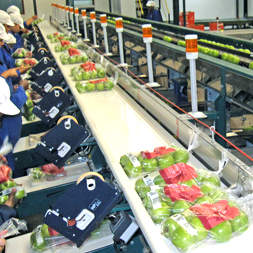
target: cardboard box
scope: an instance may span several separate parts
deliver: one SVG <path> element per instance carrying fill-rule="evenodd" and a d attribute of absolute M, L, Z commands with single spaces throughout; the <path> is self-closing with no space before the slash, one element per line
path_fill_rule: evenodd
<path fill-rule="evenodd" d="M 247 115 L 245 115 L 237 117 L 231 117 L 230 120 L 230 125 L 231 129 L 240 129 L 247 128 L 251 126 L 253 126 L 253 115 L 249 114 Z"/>
<path fill-rule="evenodd" d="M 197 25 L 187 25 L 188 28 L 200 30 L 204 31 L 205 30 L 205 26 L 201 24 Z"/>

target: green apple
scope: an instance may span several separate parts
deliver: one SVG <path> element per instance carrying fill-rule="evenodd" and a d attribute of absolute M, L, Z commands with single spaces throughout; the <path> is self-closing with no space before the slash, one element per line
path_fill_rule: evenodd
<path fill-rule="evenodd" d="M 212 203 L 213 203 L 213 200 L 208 196 L 202 196 L 204 197 L 200 197 L 194 202 L 197 204 Z"/>
<path fill-rule="evenodd" d="M 195 242 L 200 242 L 204 240 L 207 236 L 208 235 L 208 231 L 207 231 L 198 217 L 194 217 L 194 218 L 190 220 L 189 224 L 195 229 L 197 230 L 198 235 L 194 235 L 194 238 Z"/>
<path fill-rule="evenodd" d="M 74 74 L 74 79 L 75 81 L 79 81 L 83 80 L 83 73 L 80 71 Z"/>
<path fill-rule="evenodd" d="M 75 64 L 77 61 L 77 57 L 75 56 L 70 56 L 69 59 L 69 63 L 71 64 Z"/>
<path fill-rule="evenodd" d="M 142 157 L 142 153 L 139 153 L 137 156 L 137 159 L 139 160 L 140 164 L 144 158 Z"/>
<path fill-rule="evenodd" d="M 208 193 L 208 196 L 215 202 L 216 202 L 223 199 L 228 199 L 228 195 L 223 191 L 219 189 L 216 189 L 212 190 L 212 191 Z"/>
<path fill-rule="evenodd" d="M 83 63 L 87 62 L 89 58 L 88 57 L 87 55 L 82 55 L 82 61 Z"/>
<path fill-rule="evenodd" d="M 218 242 L 224 242 L 229 241 L 232 237 L 232 227 L 229 221 L 227 220 L 223 222 L 210 229 L 210 234 L 212 238 Z"/>
<path fill-rule="evenodd" d="M 174 232 L 177 228 L 181 227 L 172 217 L 168 217 L 170 218 L 166 219 L 163 225 L 162 229 L 163 235 L 167 238 L 171 238 Z"/>
<path fill-rule="evenodd" d="M 30 172 L 34 180 L 35 179 L 36 180 L 41 178 L 43 174 L 42 170 L 40 169 L 42 168 L 37 167 L 35 168 L 33 168 Z"/>
<path fill-rule="evenodd" d="M 85 80 L 87 80 L 91 79 L 91 75 L 89 71 L 84 71 L 82 74 L 82 78 Z"/>
<path fill-rule="evenodd" d="M 86 92 L 86 85 L 84 85 L 79 81 L 77 82 L 76 82 L 75 86 L 78 92 L 81 93 L 81 94 Z"/>
<path fill-rule="evenodd" d="M 211 183 L 216 186 L 220 187 L 220 179 L 218 177 L 214 176 L 209 176 L 205 177 L 202 181 L 203 182 L 207 182 Z"/>
<path fill-rule="evenodd" d="M 191 207 L 191 206 L 187 201 L 183 200 L 176 200 L 173 205 L 172 210 L 173 215 L 176 214 L 180 213 L 187 209 Z"/>
<path fill-rule="evenodd" d="M 141 178 L 139 178 L 135 183 L 135 190 L 139 193 L 142 187 L 146 186 L 146 185 L 143 179 Z"/>
<path fill-rule="evenodd" d="M 77 67 L 75 67 L 71 69 L 70 72 L 72 76 L 76 73 L 80 71 L 81 70 Z"/>
<path fill-rule="evenodd" d="M 0 203 L 1 205 L 5 203 L 9 198 L 9 196 L 8 195 L 4 195 L 0 197 Z"/>
<path fill-rule="evenodd" d="M 168 154 L 166 155 L 161 155 L 158 157 L 157 157 L 159 169 L 163 169 L 169 167 L 174 164 L 174 159 L 172 155 Z"/>
<path fill-rule="evenodd" d="M 123 168 L 130 160 L 128 156 L 126 155 L 124 155 L 120 157 L 120 163 Z"/>
<path fill-rule="evenodd" d="M 27 99 L 25 105 L 26 108 L 30 108 L 33 107 L 33 101 L 31 99 Z"/>
<path fill-rule="evenodd" d="M 147 198 L 147 194 L 151 191 L 151 188 L 148 186 L 146 185 L 144 186 L 139 188 L 138 191 L 139 195 L 143 200 L 146 196 Z"/>
<path fill-rule="evenodd" d="M 253 69 L 253 63 L 252 61 L 249 65 L 249 69 Z"/>
<path fill-rule="evenodd" d="M 51 237 L 49 233 L 48 226 L 49 225 L 43 224 L 41 228 L 41 232 L 44 237 L 44 238 L 48 238 Z"/>
<path fill-rule="evenodd" d="M 179 183 L 182 185 L 184 185 L 190 187 L 194 185 L 197 185 L 198 182 L 194 179 L 190 179 L 190 180 L 182 182 Z"/>
<path fill-rule="evenodd" d="M 93 79 L 97 78 L 97 72 L 98 71 L 94 70 L 92 72 L 91 70 L 90 78 Z"/>
<path fill-rule="evenodd" d="M 200 188 L 202 193 L 205 194 L 209 193 L 210 192 L 215 189 L 215 187 L 212 183 L 206 182 L 202 183 L 202 184 Z"/>
<path fill-rule="evenodd" d="M 181 163 L 179 162 L 186 163 L 187 163 L 189 159 L 189 155 L 187 150 L 179 149 L 180 150 L 176 150 L 173 154 L 173 158 L 174 156 L 175 163 Z"/>
<path fill-rule="evenodd" d="M 133 165 L 130 160 L 126 165 L 125 164 L 124 170 L 127 175 L 127 176 L 132 177 L 136 177 L 140 176 L 142 172 L 142 168 L 141 166 L 135 167 Z"/>
<path fill-rule="evenodd" d="M 29 116 L 33 114 L 33 110 L 34 108 L 32 106 L 30 109 L 29 107 L 26 111 L 26 114 Z"/>
<path fill-rule="evenodd" d="M 114 87 L 114 83 L 111 81 L 109 80 L 105 82 L 105 88 L 106 90 L 110 90 Z"/>
<path fill-rule="evenodd" d="M 94 83 L 88 83 L 86 87 L 87 91 L 90 92 L 97 90 L 96 89 L 96 87 Z"/>
<path fill-rule="evenodd" d="M 153 179 L 155 185 L 166 185 L 166 183 L 162 176 L 160 175 L 159 175 L 155 177 L 154 180 Z"/>
<path fill-rule="evenodd" d="M 163 202 L 161 202 L 161 207 L 156 209 L 151 208 L 149 211 L 150 214 L 152 219 L 156 224 L 160 224 L 163 220 L 164 219 L 169 217 L 171 213 L 171 207 L 167 204 Z"/>
<path fill-rule="evenodd" d="M 104 85 L 101 81 L 101 83 L 97 83 L 96 85 L 96 89 L 99 91 L 103 91 L 104 89 Z"/>
<path fill-rule="evenodd" d="M 233 61 L 233 63 L 238 65 L 240 62 L 240 58 L 238 56 L 234 56 L 232 63 Z"/>
<path fill-rule="evenodd" d="M 213 50 L 212 52 L 212 56 L 218 58 L 219 56 L 220 55 L 218 50 Z"/>
<path fill-rule="evenodd" d="M 203 53 L 205 54 L 209 54 L 208 53 L 210 49 L 206 47 L 203 48 Z"/>
<path fill-rule="evenodd" d="M 40 231 L 36 231 L 31 234 L 30 240 L 30 244 L 33 250 L 36 251 L 44 251 L 46 249 L 47 245 L 46 241 L 45 240 L 41 234 L 37 234 L 41 232 Z"/>
<path fill-rule="evenodd" d="M 97 69 L 97 74 L 99 78 L 103 78 L 105 75 L 105 71 L 102 69 Z"/>
<path fill-rule="evenodd" d="M 82 56 L 81 55 L 77 55 L 76 58 L 76 63 L 82 63 Z"/>
<path fill-rule="evenodd" d="M 154 158 L 149 159 L 145 158 L 144 158 L 141 163 L 142 167 L 145 172 L 151 172 L 157 169 L 158 165 L 157 160 Z"/>
<path fill-rule="evenodd" d="M 33 114 L 31 115 L 30 115 L 27 117 L 27 121 L 31 121 L 35 120 L 36 116 Z"/>
<path fill-rule="evenodd" d="M 62 47 L 58 45 L 55 46 L 55 51 L 57 52 L 61 52 L 62 51 Z"/>
<path fill-rule="evenodd" d="M 12 188 L 16 186 L 16 183 L 14 181 L 8 180 L 10 181 L 7 181 L 1 184 L 0 187 L 0 188 L 2 191 L 7 189 Z"/>
<path fill-rule="evenodd" d="M 61 61 L 62 64 L 65 65 L 63 64 L 68 64 L 69 62 L 68 58 L 62 58 Z"/>
<path fill-rule="evenodd" d="M 19 199 L 19 200 L 24 198 L 25 196 L 25 191 L 23 188 L 19 190 L 15 193 L 15 199 Z"/>
<path fill-rule="evenodd" d="M 176 229 L 171 237 L 171 240 L 174 245 L 178 248 L 183 250 L 187 250 L 188 249 L 194 244 L 195 240 L 194 236 L 189 234 L 183 227 L 180 227 Z"/>
<path fill-rule="evenodd" d="M 230 54 L 227 56 L 226 62 L 227 61 L 232 63 L 233 62 L 233 58 L 234 56 Z"/>
<path fill-rule="evenodd" d="M 221 58 L 223 58 L 221 59 L 227 61 L 228 54 L 227 53 L 223 53 Z"/>
<path fill-rule="evenodd" d="M 251 51 L 249 49 L 245 49 L 244 52 L 248 54 L 251 54 Z"/>
<path fill-rule="evenodd" d="M 249 220 L 247 214 L 245 212 L 241 211 L 241 214 L 237 216 L 233 219 L 229 221 L 232 227 L 232 231 L 235 232 L 242 234 L 243 233 L 248 229 L 249 225 Z"/>

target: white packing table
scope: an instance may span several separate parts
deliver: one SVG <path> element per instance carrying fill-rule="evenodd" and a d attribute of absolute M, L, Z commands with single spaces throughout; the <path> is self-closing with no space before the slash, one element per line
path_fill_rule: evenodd
<path fill-rule="evenodd" d="M 168 132 L 131 98 L 119 87 L 116 85 L 112 91 L 79 94 L 75 88 L 75 83 L 70 75 L 70 69 L 79 64 L 67 65 L 62 65 L 59 59 L 60 53 L 56 53 L 54 50 L 55 43 L 50 43 L 46 35 L 56 32 L 55 28 L 50 26 L 49 22 L 45 21 L 38 24 L 47 44 L 73 94 L 86 121 L 90 127 L 95 138 L 100 148 L 103 153 L 110 168 L 131 207 L 133 213 L 138 222 L 145 237 L 154 253 L 178 253 L 179 251 L 171 244 L 170 240 L 166 239 L 161 236 L 158 228 L 152 221 L 141 200 L 134 189 L 134 180 L 129 180 L 119 163 L 120 157 L 129 152 L 138 152 L 142 150 L 152 150 L 156 147 L 163 146 L 168 146 L 173 143 L 179 146 L 181 146 Z M 228 252 L 233 253 L 240 252 L 242 245 L 251 248 L 251 242 L 250 231 L 240 237 L 227 243 L 206 247 L 201 251 L 221 253 Z M 204 168 L 204 166 L 191 155 L 188 164 L 196 168 Z M 193 253 L 198 252 L 201 250 L 194 250 Z"/>

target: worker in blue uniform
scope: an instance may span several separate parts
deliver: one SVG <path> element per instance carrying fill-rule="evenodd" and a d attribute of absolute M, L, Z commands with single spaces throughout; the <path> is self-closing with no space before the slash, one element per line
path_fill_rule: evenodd
<path fill-rule="evenodd" d="M 162 22 L 162 19 L 160 13 L 156 8 L 155 10 L 155 2 L 153 1 L 148 1 L 146 5 L 148 8 L 148 12 L 147 19 L 150 20 L 155 21 Z"/>
<path fill-rule="evenodd" d="M 32 22 L 38 19 L 38 16 L 37 15 L 33 15 L 32 17 L 23 22 L 24 28 L 25 29 L 31 29 L 31 26 Z M 12 5 L 11 6 L 7 8 L 6 12 L 9 14 L 13 13 L 17 13 L 21 15 L 20 13 L 20 9 L 16 6 Z"/>
<path fill-rule="evenodd" d="M 13 88 L 12 77 L 16 77 L 22 73 L 25 73 L 29 68 L 22 67 L 18 68 L 7 69 L 6 65 L 4 63 L 4 59 L 2 59 L 0 53 L 0 77 L 5 79 L 8 85 L 11 92 L 11 100 L 16 106 L 19 110 L 23 106 L 27 99 L 25 92 L 29 87 L 29 83 L 25 80 L 21 80 L 16 90 L 14 92 Z M 18 115 L 5 117 L 3 120 L 8 126 L 9 139 L 13 146 L 14 147 L 20 137 L 22 125 L 22 118 L 20 112 Z M 6 34 L 5 29 L 1 23 L 0 26 L 0 50 L 4 43 L 3 40 L 8 39 L 8 35 Z M 10 166 L 14 173 L 15 178 L 15 170 L 13 157 L 13 153 L 11 151 L 6 157 L 8 161 L 9 166 Z M 2 144 L 0 140 L 0 145 Z"/>

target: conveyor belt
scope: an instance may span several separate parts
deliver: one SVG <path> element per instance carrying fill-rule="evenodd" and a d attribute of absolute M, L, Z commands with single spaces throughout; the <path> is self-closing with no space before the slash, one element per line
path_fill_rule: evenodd
<path fill-rule="evenodd" d="M 159 231 L 154 225 L 133 187 L 133 182 L 127 178 L 119 163 L 119 157 L 127 152 L 134 152 L 146 149 L 151 149 L 156 146 L 165 145 L 169 145 L 173 142 L 177 145 L 181 145 L 161 127 L 161 125 L 150 116 L 120 88 L 116 86 L 112 92 L 104 92 L 84 94 L 79 94 L 73 85 L 75 85 L 69 74 L 70 69 L 69 65 L 61 65 L 59 58 L 60 53 L 55 53 L 52 45 L 45 39 L 69 86 L 82 112 L 94 135 L 117 181 L 122 189 L 143 232 L 154 253 L 168 252 L 175 253 L 179 251 L 167 240 L 164 241 Z M 218 253 L 223 253 L 228 250 L 232 253 L 238 252 L 241 247 L 241 241 L 245 247 L 250 247 L 250 230 L 238 239 L 239 237 L 228 243 L 211 245 L 203 250 L 208 253 L 215 251 Z M 144 91 L 131 87 L 128 78 L 124 77 L 124 84 L 127 88 L 128 85 L 140 95 L 140 99 L 144 100 L 146 95 L 146 102 L 152 103 L 154 108 L 158 103 L 155 98 L 148 100 L 148 91 Z M 41 22 L 39 26 L 44 37 L 48 34 L 56 31 L 46 22 Z M 190 155 L 190 164 L 195 167 L 204 166 L 195 158 Z M 180 128 L 178 131 L 183 131 L 185 125 L 189 124 L 181 121 L 177 123 Z M 201 248 L 193 252 L 195 253 L 203 252 Z M 158 106 L 156 109 L 163 113 L 162 108 Z M 171 118 L 175 117 L 175 113 L 171 113 Z M 190 135 L 188 131 L 184 130 L 186 135 Z"/>

